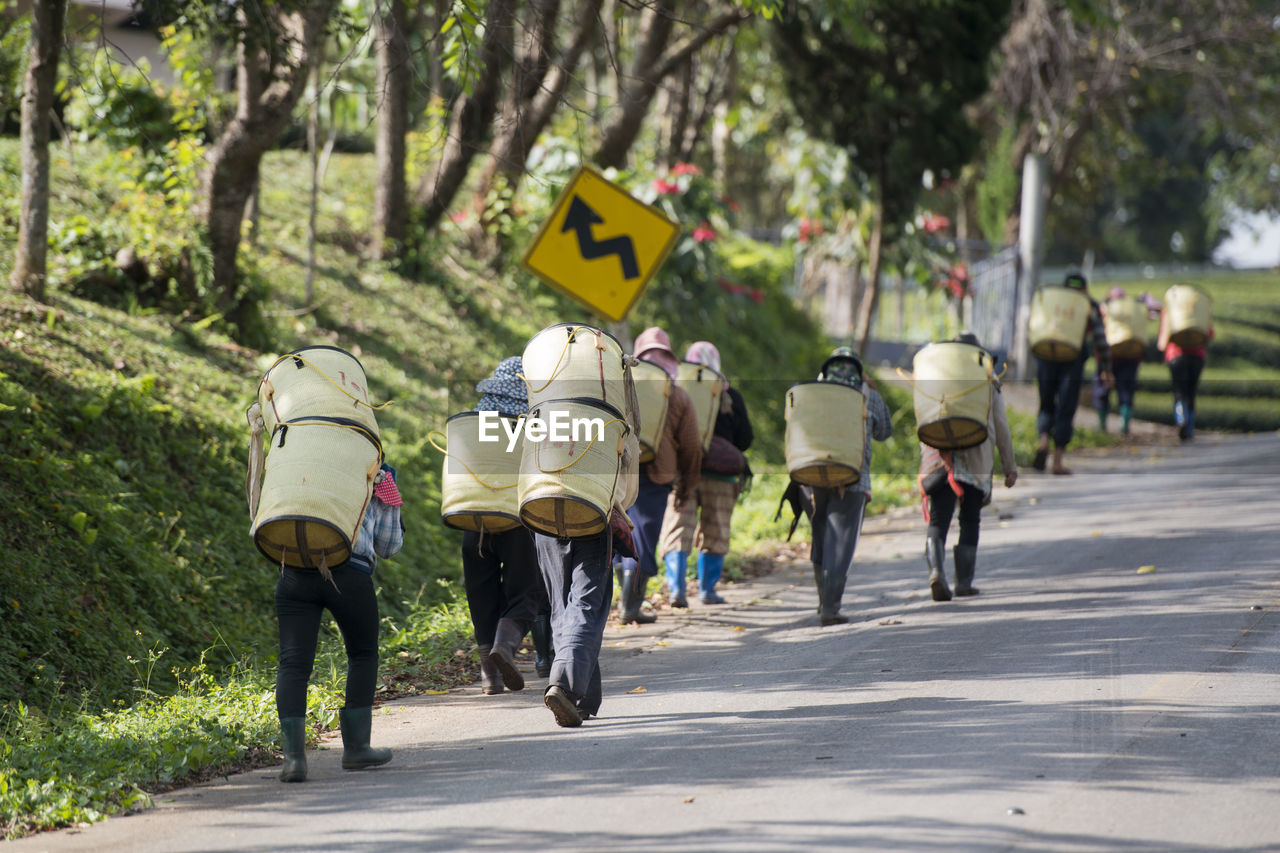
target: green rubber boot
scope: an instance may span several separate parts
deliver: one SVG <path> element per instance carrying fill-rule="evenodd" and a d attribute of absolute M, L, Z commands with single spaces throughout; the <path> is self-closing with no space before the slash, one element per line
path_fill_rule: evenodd
<path fill-rule="evenodd" d="M 342 769 L 351 770 L 367 769 L 385 764 L 391 760 L 392 754 L 389 749 L 375 749 L 370 746 L 371 728 L 371 707 L 354 709 L 344 708 L 339 710 L 340 729 L 344 746 L 342 761 Z"/>
<path fill-rule="evenodd" d="M 308 770 L 305 749 L 306 717 L 289 717 L 280 719 L 281 731 L 281 744 L 285 763 L 279 775 L 280 782 L 305 782 Z"/>

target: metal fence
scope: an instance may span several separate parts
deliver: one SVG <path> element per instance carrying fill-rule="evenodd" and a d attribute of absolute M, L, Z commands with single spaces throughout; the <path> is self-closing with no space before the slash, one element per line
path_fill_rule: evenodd
<path fill-rule="evenodd" d="M 990 256 L 972 264 L 970 271 L 969 299 L 966 306 L 965 325 L 973 332 L 987 349 L 1005 356 L 1013 351 L 1017 321 L 1018 247 L 1012 246 L 1002 249 Z"/>

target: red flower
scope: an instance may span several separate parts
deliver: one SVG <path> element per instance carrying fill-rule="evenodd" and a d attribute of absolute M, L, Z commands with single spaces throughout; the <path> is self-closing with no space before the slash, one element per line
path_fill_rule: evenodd
<path fill-rule="evenodd" d="M 681 162 L 674 165 L 671 170 L 671 174 L 676 175 L 682 175 L 686 174 L 695 175 L 700 174 L 700 170 L 693 164 L 685 162 Z"/>
<path fill-rule="evenodd" d="M 800 220 L 797 240 L 803 243 L 807 242 L 813 237 L 824 233 L 824 229 L 821 222 L 816 222 L 806 217 Z"/>
<path fill-rule="evenodd" d="M 699 226 L 692 231 L 692 238 L 699 243 L 708 242 L 714 240 L 717 236 L 716 232 L 711 227 L 707 221 L 703 220 Z"/>
<path fill-rule="evenodd" d="M 938 214 L 925 214 L 923 218 L 923 227 L 926 232 L 933 233 L 945 230 L 950 227 L 951 223 L 948 217 Z"/>
<path fill-rule="evenodd" d="M 653 185 L 654 189 L 661 195 L 674 194 L 680 191 L 678 185 L 660 178 L 654 180 Z"/>

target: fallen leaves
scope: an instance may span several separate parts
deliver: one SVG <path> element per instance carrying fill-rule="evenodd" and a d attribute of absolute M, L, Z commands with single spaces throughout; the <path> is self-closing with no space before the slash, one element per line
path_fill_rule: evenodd
<path fill-rule="evenodd" d="M 647 689 L 643 686 L 638 686 L 630 690 L 626 691 L 626 693 L 631 694 L 638 694 L 647 693 Z"/>
<path fill-rule="evenodd" d="M 1157 567 L 1154 565 L 1145 565 L 1138 568 L 1137 571 L 1138 574 L 1148 574 L 1157 572 Z"/>

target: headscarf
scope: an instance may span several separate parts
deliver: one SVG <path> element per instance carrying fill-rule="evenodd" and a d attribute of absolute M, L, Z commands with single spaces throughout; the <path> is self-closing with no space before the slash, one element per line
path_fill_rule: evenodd
<path fill-rule="evenodd" d="M 819 379 L 823 381 L 834 382 L 858 389 L 862 387 L 862 379 L 863 367 L 861 360 L 850 347 L 842 346 L 835 349 L 824 362 L 819 373 Z"/>
<path fill-rule="evenodd" d="M 688 347 L 685 357 L 686 361 L 703 365 L 712 369 L 717 373 L 722 374 L 720 354 L 714 344 L 707 341 L 696 341 Z"/>
<path fill-rule="evenodd" d="M 492 375 L 480 381 L 475 387 L 482 395 L 476 407 L 476 411 L 498 411 L 502 416 L 517 417 L 528 413 L 528 402 L 526 385 L 522 377 L 522 359 L 519 355 L 503 359 L 495 368 Z"/>
<path fill-rule="evenodd" d="M 633 350 L 635 357 L 655 364 L 663 368 L 671 377 L 675 378 L 678 367 L 678 361 L 671 347 L 669 337 L 663 329 L 655 326 L 646 329 L 637 336 Z"/>

